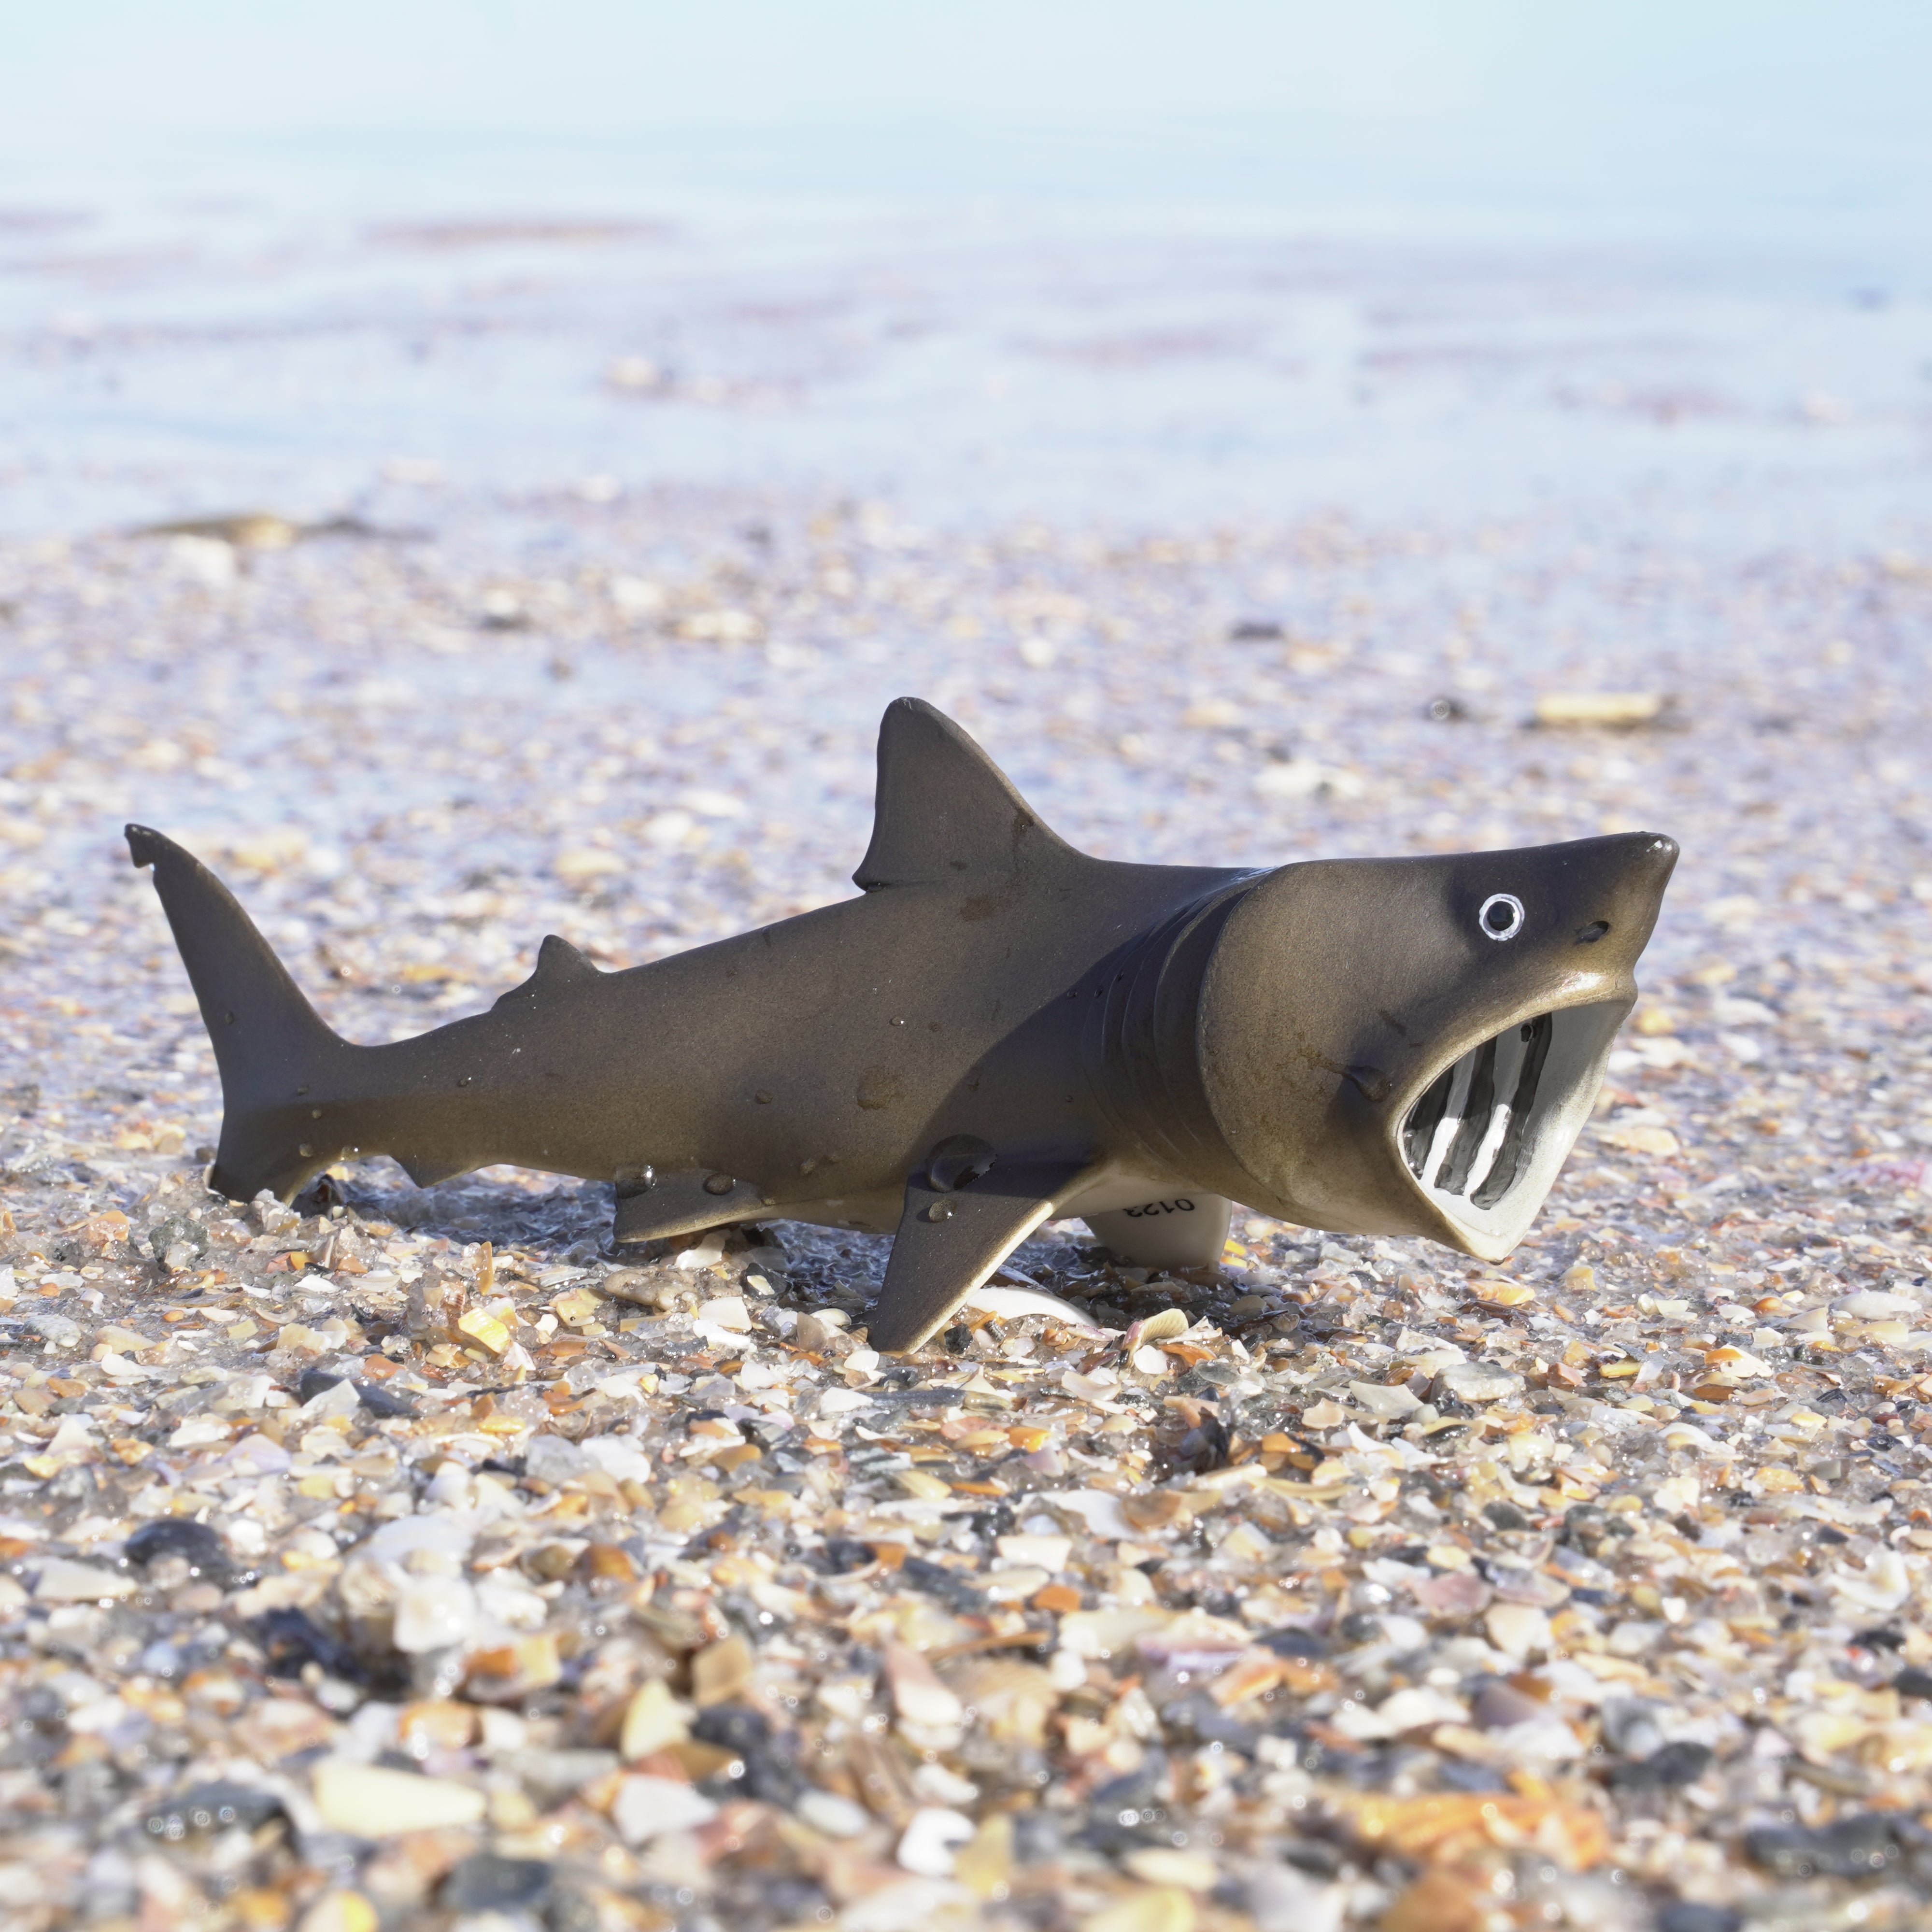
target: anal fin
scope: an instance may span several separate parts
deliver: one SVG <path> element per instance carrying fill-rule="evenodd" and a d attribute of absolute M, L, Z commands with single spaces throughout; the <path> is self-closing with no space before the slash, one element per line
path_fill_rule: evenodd
<path fill-rule="evenodd" d="M 1025 1165 L 1000 1163 L 968 1185 L 950 1190 L 934 1188 L 922 1171 L 908 1180 L 904 1210 L 880 1294 L 867 1318 L 872 1346 L 886 1352 L 903 1352 L 918 1347 L 944 1325 L 967 1297 L 983 1284 L 1011 1252 L 1096 1172 L 1094 1164 L 1085 1161 Z"/>
<path fill-rule="evenodd" d="M 758 1186 L 751 1181 L 694 1170 L 652 1177 L 647 1186 L 633 1182 L 619 1184 L 612 1238 L 619 1246 L 684 1235 L 757 1218 L 774 1204 Z M 716 1186 L 720 1180 L 728 1181 L 728 1187 Z"/>

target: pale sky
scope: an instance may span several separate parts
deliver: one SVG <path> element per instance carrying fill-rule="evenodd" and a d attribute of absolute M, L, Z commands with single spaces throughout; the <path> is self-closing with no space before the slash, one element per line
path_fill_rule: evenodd
<path fill-rule="evenodd" d="M 1909 234 L 1932 208 L 1932 126 L 1924 90 L 1932 64 L 1932 6 L 1903 0 L 68 0 L 14 11 L 7 32 L 8 117 L 0 131 L 0 206 L 153 187 L 189 193 L 336 181 L 346 196 L 442 204 L 457 198 L 627 202 L 650 191 L 1113 196 L 1400 214 L 1490 208 L 1589 221 L 1658 219 L 1777 233 L 1781 224 L 1870 224 Z"/>

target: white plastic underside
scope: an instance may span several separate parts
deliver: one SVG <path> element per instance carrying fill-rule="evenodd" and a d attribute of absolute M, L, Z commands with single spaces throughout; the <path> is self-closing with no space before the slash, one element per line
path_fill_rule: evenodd
<path fill-rule="evenodd" d="M 1156 1268 L 1214 1266 L 1219 1261 L 1226 1244 L 1232 1212 L 1231 1202 L 1217 1196 L 1178 1189 L 1168 1194 L 1106 1212 L 1082 1204 L 1079 1213 L 1096 1237 L 1109 1249 L 1135 1265 Z"/>

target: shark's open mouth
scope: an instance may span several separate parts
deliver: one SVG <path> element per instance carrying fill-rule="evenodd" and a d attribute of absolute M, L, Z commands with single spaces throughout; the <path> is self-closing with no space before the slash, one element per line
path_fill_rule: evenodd
<path fill-rule="evenodd" d="M 1412 1108 L 1402 1128 L 1402 1148 L 1408 1166 L 1421 1186 L 1432 1195 L 1460 1197 L 1480 1209 L 1492 1209 L 1508 1193 L 1522 1172 L 1555 1030 L 1555 1017 L 1546 1013 L 1510 1028 L 1462 1055 L 1442 1072 Z"/>
<path fill-rule="evenodd" d="M 1472 1251 L 1491 1259 L 1508 1252 L 1530 1224 L 1588 1115 L 1599 1090 L 1604 1064 L 1629 1002 L 1612 999 L 1522 1016 L 1439 1070 L 1408 1108 L 1396 1132 L 1399 1153 L 1415 1184 Z"/>

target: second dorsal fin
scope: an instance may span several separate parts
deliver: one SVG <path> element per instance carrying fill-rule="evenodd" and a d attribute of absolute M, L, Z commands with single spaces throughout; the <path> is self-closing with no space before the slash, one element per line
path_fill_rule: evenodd
<path fill-rule="evenodd" d="M 516 1002 L 528 1003 L 547 994 L 555 994 L 602 977 L 598 970 L 577 947 L 560 937 L 552 934 L 542 940 L 536 966 L 529 978 L 501 995 L 495 1004 L 500 1007 Z"/>
<path fill-rule="evenodd" d="M 889 706 L 882 721 L 878 742 L 875 820 L 871 844 L 854 880 L 863 890 L 950 879 L 992 871 L 1010 871 L 1026 862 L 1073 851 L 1042 824 L 987 754 L 959 726 L 922 700 L 902 697 Z"/>

